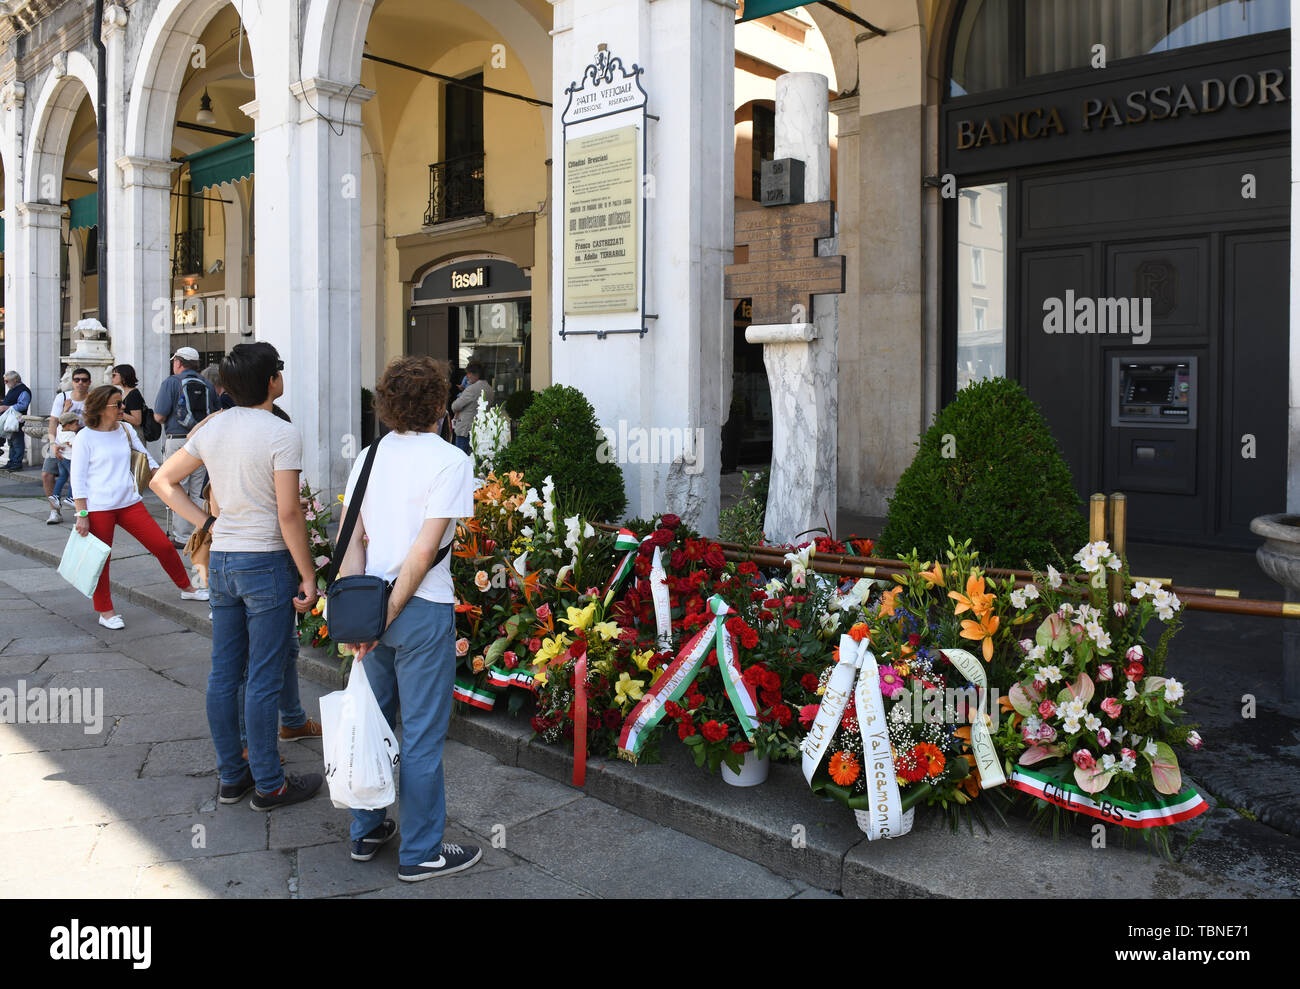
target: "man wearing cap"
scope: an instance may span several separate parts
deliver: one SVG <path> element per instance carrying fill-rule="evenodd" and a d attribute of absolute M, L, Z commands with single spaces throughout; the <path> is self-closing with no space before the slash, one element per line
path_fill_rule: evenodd
<path fill-rule="evenodd" d="M 199 372 L 200 361 L 198 352 L 193 347 L 181 347 L 172 356 L 172 375 L 162 383 L 153 406 L 155 420 L 162 424 L 165 438 L 164 459 L 184 446 L 191 430 L 210 413 L 221 407 L 215 389 Z M 182 548 L 194 528 L 192 523 L 168 509 L 168 536 L 175 546 Z M 204 471 L 195 471 L 180 483 L 192 501 L 199 503 L 206 480 Z"/>
<path fill-rule="evenodd" d="M 0 417 L 12 407 L 20 417 L 28 412 L 32 396 L 30 389 L 23 383 L 17 371 L 7 371 L 4 376 L 4 397 L 0 402 Z M 7 438 L 8 460 L 3 469 L 12 472 L 22 469 L 25 453 L 25 437 L 20 428 L 16 433 L 10 433 Z"/>

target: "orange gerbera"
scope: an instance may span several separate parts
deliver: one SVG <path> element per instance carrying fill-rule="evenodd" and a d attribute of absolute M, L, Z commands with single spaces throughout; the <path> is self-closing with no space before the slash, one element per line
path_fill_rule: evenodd
<path fill-rule="evenodd" d="M 860 622 L 853 625 L 848 633 L 855 642 L 859 642 L 865 639 L 870 640 L 870 633 L 869 626 L 865 623 Z"/>
<path fill-rule="evenodd" d="M 972 575 L 966 580 L 966 595 L 961 594 L 955 591 L 949 592 L 948 596 L 958 602 L 954 614 L 958 615 L 967 610 L 972 610 L 977 617 L 982 617 L 988 613 L 995 597 L 993 593 L 985 593 L 985 582 L 983 577 L 976 577 Z"/>
<path fill-rule="evenodd" d="M 913 755 L 926 769 L 927 778 L 933 778 L 943 772 L 946 760 L 941 750 L 931 743 L 920 743 L 913 750 Z"/>
<path fill-rule="evenodd" d="M 992 638 L 999 626 L 999 619 L 996 615 L 986 614 L 981 618 L 979 622 L 968 620 L 963 621 L 960 636 L 964 638 L 983 643 L 983 656 L 986 663 L 992 660 L 993 644 Z"/>
<path fill-rule="evenodd" d="M 836 752 L 830 760 L 829 771 L 832 779 L 838 784 L 844 786 L 851 785 L 858 777 L 861 771 L 861 765 L 855 756 L 846 752 Z"/>

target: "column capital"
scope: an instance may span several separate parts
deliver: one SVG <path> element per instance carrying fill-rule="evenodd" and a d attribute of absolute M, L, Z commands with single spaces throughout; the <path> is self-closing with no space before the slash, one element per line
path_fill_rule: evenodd
<path fill-rule="evenodd" d="M 361 86 L 343 83 L 317 76 L 297 81 L 290 85 L 290 91 L 302 104 L 307 113 L 322 117 L 331 122 L 340 118 L 343 125 L 359 126 L 361 121 L 361 106 L 375 96 L 375 91 Z M 300 116 L 304 123 L 311 116 Z"/>
<path fill-rule="evenodd" d="M 0 104 L 6 110 L 21 109 L 25 101 L 25 83 L 18 81 L 12 81 L 0 89 Z"/>
<path fill-rule="evenodd" d="M 118 4 L 114 3 L 106 7 L 103 13 L 101 29 L 101 39 L 106 43 L 118 36 L 124 34 L 128 19 L 128 12 Z"/>
<path fill-rule="evenodd" d="M 51 204 L 40 202 L 18 202 L 17 209 L 20 227 L 58 228 L 61 224 L 61 220 L 68 212 L 68 207 L 60 203 Z"/>
<path fill-rule="evenodd" d="M 178 162 L 128 155 L 117 158 L 116 164 L 123 174 L 123 188 L 129 188 L 135 186 L 171 190 L 171 174 L 180 166 Z"/>

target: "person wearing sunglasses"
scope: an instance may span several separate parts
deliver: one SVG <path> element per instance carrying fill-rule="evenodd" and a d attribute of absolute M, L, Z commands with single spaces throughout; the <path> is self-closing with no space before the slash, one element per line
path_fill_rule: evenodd
<path fill-rule="evenodd" d="M 91 380 L 90 372 L 85 368 L 75 368 L 72 373 L 72 390 L 56 393 L 49 417 L 47 452 L 43 465 L 42 480 L 45 495 L 52 508 L 46 524 L 58 524 L 64 522 L 60 507 L 75 508 L 73 494 L 75 490 L 70 481 L 71 451 L 67 441 L 70 434 L 74 434 L 85 424 L 82 415 Z"/>
<path fill-rule="evenodd" d="M 118 387 L 105 384 L 91 391 L 84 403 L 85 428 L 79 433 L 72 470 L 77 509 L 76 530 L 79 535 L 93 535 L 111 547 L 116 527 L 122 527 L 155 556 L 181 592 L 182 600 L 208 600 L 208 590 L 194 587 L 181 558 L 143 504 L 131 466 L 132 452 L 144 453 L 152 469 L 158 466 L 133 431 L 121 421 L 124 399 Z M 109 585 L 110 562 L 105 564 L 92 600 L 101 625 L 110 629 L 124 629 L 125 623 L 113 606 Z"/>

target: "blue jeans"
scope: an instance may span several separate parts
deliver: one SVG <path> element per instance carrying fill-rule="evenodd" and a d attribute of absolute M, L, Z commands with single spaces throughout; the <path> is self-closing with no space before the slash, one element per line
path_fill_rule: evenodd
<path fill-rule="evenodd" d="M 25 434 L 21 430 L 7 434 L 8 452 L 9 458 L 6 466 L 15 467 L 21 467 L 25 456 L 26 440 Z"/>
<path fill-rule="evenodd" d="M 265 794 L 278 790 L 285 781 L 278 754 L 277 729 L 279 700 L 284 687 L 285 672 L 295 649 L 293 596 L 298 592 L 298 575 L 288 550 L 265 552 L 211 552 L 209 567 L 210 606 L 213 614 L 212 670 L 209 677 L 206 702 L 208 718 L 222 783 L 237 783 L 250 766 L 259 792 Z M 247 729 L 248 761 L 241 754 L 238 689 L 247 675 L 244 715 Z"/>
<path fill-rule="evenodd" d="M 470 451 L 470 437 L 465 436 L 455 435 L 455 446 L 459 449 L 468 454 Z"/>
<path fill-rule="evenodd" d="M 394 725 L 400 699 L 402 715 L 399 772 L 401 838 L 399 864 L 416 865 L 436 858 L 440 853 L 446 815 L 442 753 L 449 723 L 456 660 L 453 607 L 449 604 L 438 604 L 414 596 L 385 632 L 374 650 L 362 660 L 370 685 L 390 726 Z M 386 810 L 352 810 L 351 839 L 358 840 L 383 823 Z"/>
<path fill-rule="evenodd" d="M 54 497 L 59 498 L 66 491 L 69 497 L 73 497 L 72 488 L 70 480 L 70 460 L 65 457 L 57 459 L 57 472 L 55 484 L 52 492 Z"/>
<path fill-rule="evenodd" d="M 279 699 L 279 709 L 280 723 L 287 728 L 300 728 L 309 720 L 300 699 L 297 663 L 299 654 L 295 637 L 289 663 L 284 672 L 284 682 Z M 245 748 L 247 738 L 245 716 L 247 674 L 246 672 L 238 691 L 239 728 L 241 743 Z"/>

